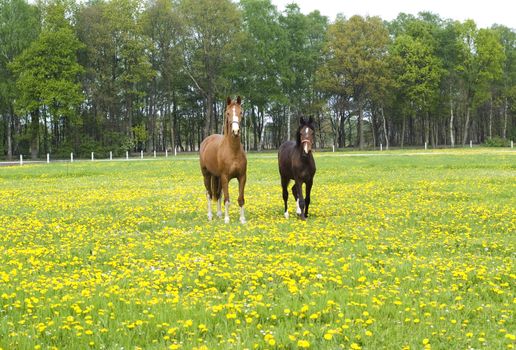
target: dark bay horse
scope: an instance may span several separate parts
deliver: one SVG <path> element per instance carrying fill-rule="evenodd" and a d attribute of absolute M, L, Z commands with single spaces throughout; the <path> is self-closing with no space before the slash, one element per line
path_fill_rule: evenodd
<path fill-rule="evenodd" d="M 221 191 L 224 195 L 225 213 L 225 223 L 229 223 L 229 200 L 228 183 L 233 178 L 237 178 L 239 183 L 239 192 L 238 203 L 240 207 L 240 222 L 245 224 L 244 207 L 244 191 L 246 180 L 247 158 L 240 140 L 240 125 L 242 118 L 241 98 L 238 96 L 236 101 L 232 101 L 230 97 L 227 98 L 227 102 L 225 114 L 224 135 L 214 134 L 209 136 L 204 139 L 200 146 L 200 165 L 205 184 L 208 203 L 208 219 L 212 220 L 211 202 L 214 198 L 217 202 L 217 216 L 222 217 L 221 206 Z"/>
<path fill-rule="evenodd" d="M 293 195 L 296 200 L 296 212 L 303 221 L 308 215 L 308 210 L 310 202 L 310 195 L 314 177 L 316 170 L 315 162 L 312 153 L 312 148 L 314 144 L 315 133 L 312 116 L 308 121 L 301 117 L 299 127 L 296 134 L 296 141 L 286 141 L 280 146 L 278 154 L 278 162 L 283 192 L 283 197 L 285 210 L 284 214 L 285 218 L 289 218 L 288 209 L 288 187 L 290 180 L 294 180 L 295 182 L 292 188 Z M 305 182 L 306 190 L 306 198 L 303 198 L 302 185 Z"/>

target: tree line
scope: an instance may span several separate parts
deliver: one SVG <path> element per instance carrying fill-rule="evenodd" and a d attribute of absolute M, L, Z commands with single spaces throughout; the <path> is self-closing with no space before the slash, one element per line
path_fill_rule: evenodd
<path fill-rule="evenodd" d="M 196 150 L 204 137 L 222 130 L 225 96 L 242 95 L 245 107 L 243 141 L 248 150 L 274 149 L 292 136 L 300 116 L 311 116 L 317 121 L 317 147 L 401 147 L 427 144 L 435 147 L 463 145 L 467 143 L 503 143 L 516 138 L 516 31 L 501 24 L 479 29 L 473 20 L 460 22 L 422 11 L 416 16 L 401 13 L 391 22 L 380 18 L 338 15 L 332 23 L 317 11 L 304 15 L 296 4 L 288 5 L 282 13 L 268 0 L 242 0 L 237 3 L 227 0 L 93 0 L 85 2 L 70 0 L 51 0 L 29 3 L 25 0 L 0 0 L 0 155 L 9 158 L 21 153 L 37 159 L 48 152 L 58 156 L 114 153 L 120 155 L 128 151 Z"/>

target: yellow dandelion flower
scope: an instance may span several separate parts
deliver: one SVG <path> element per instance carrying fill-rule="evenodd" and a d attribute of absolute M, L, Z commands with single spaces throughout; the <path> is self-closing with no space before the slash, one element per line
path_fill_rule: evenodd
<path fill-rule="evenodd" d="M 309 341 L 305 340 L 298 340 L 297 345 L 298 347 L 303 348 L 309 348 L 310 346 L 310 345 Z"/>

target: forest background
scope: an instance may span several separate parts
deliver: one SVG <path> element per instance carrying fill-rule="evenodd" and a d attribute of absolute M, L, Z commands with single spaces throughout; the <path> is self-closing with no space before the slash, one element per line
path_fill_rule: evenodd
<path fill-rule="evenodd" d="M 54 0 L 31 3 L 24 0 L 0 0 L 0 158 L 10 159 L 21 153 L 35 159 L 50 153 L 55 157 L 68 157 L 71 152 L 86 158 L 92 151 L 100 158 L 112 151 L 117 155 L 140 151 L 196 151 L 204 136 L 221 131 L 226 96 L 242 95 L 245 107 L 243 141 L 247 150 L 276 149 L 286 138 L 291 140 L 300 116 L 313 116 L 317 123 L 317 147 L 402 147 L 413 146 L 454 147 L 471 142 L 503 146 L 516 139 L 516 31 L 501 24 L 479 29 L 473 20 L 459 21 L 422 11 L 417 16 L 401 13 L 392 21 L 371 17 L 337 15 L 333 22 L 316 11 L 304 15 L 296 4 L 289 5 L 281 12 L 268 0 L 243 0 L 237 3 L 226 0 L 96 0 L 90 1 Z"/>

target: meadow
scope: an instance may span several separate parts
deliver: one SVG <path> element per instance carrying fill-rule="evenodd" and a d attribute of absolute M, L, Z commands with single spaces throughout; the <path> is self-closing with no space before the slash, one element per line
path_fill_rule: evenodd
<path fill-rule="evenodd" d="M 141 161 L 79 162 L 0 167 L 0 349 L 429 349 L 513 349 L 516 341 L 515 323 L 516 151 L 469 150 L 366 153 L 315 153 L 317 168 L 308 220 L 301 221 L 294 216 L 295 202 L 290 198 L 290 220 L 284 218 L 276 154 L 249 154 L 246 194 L 246 225 L 239 224 L 236 179 L 230 183 L 231 223 L 226 225 L 222 219 L 206 220 L 206 201 L 198 161 L 193 155 Z"/>

